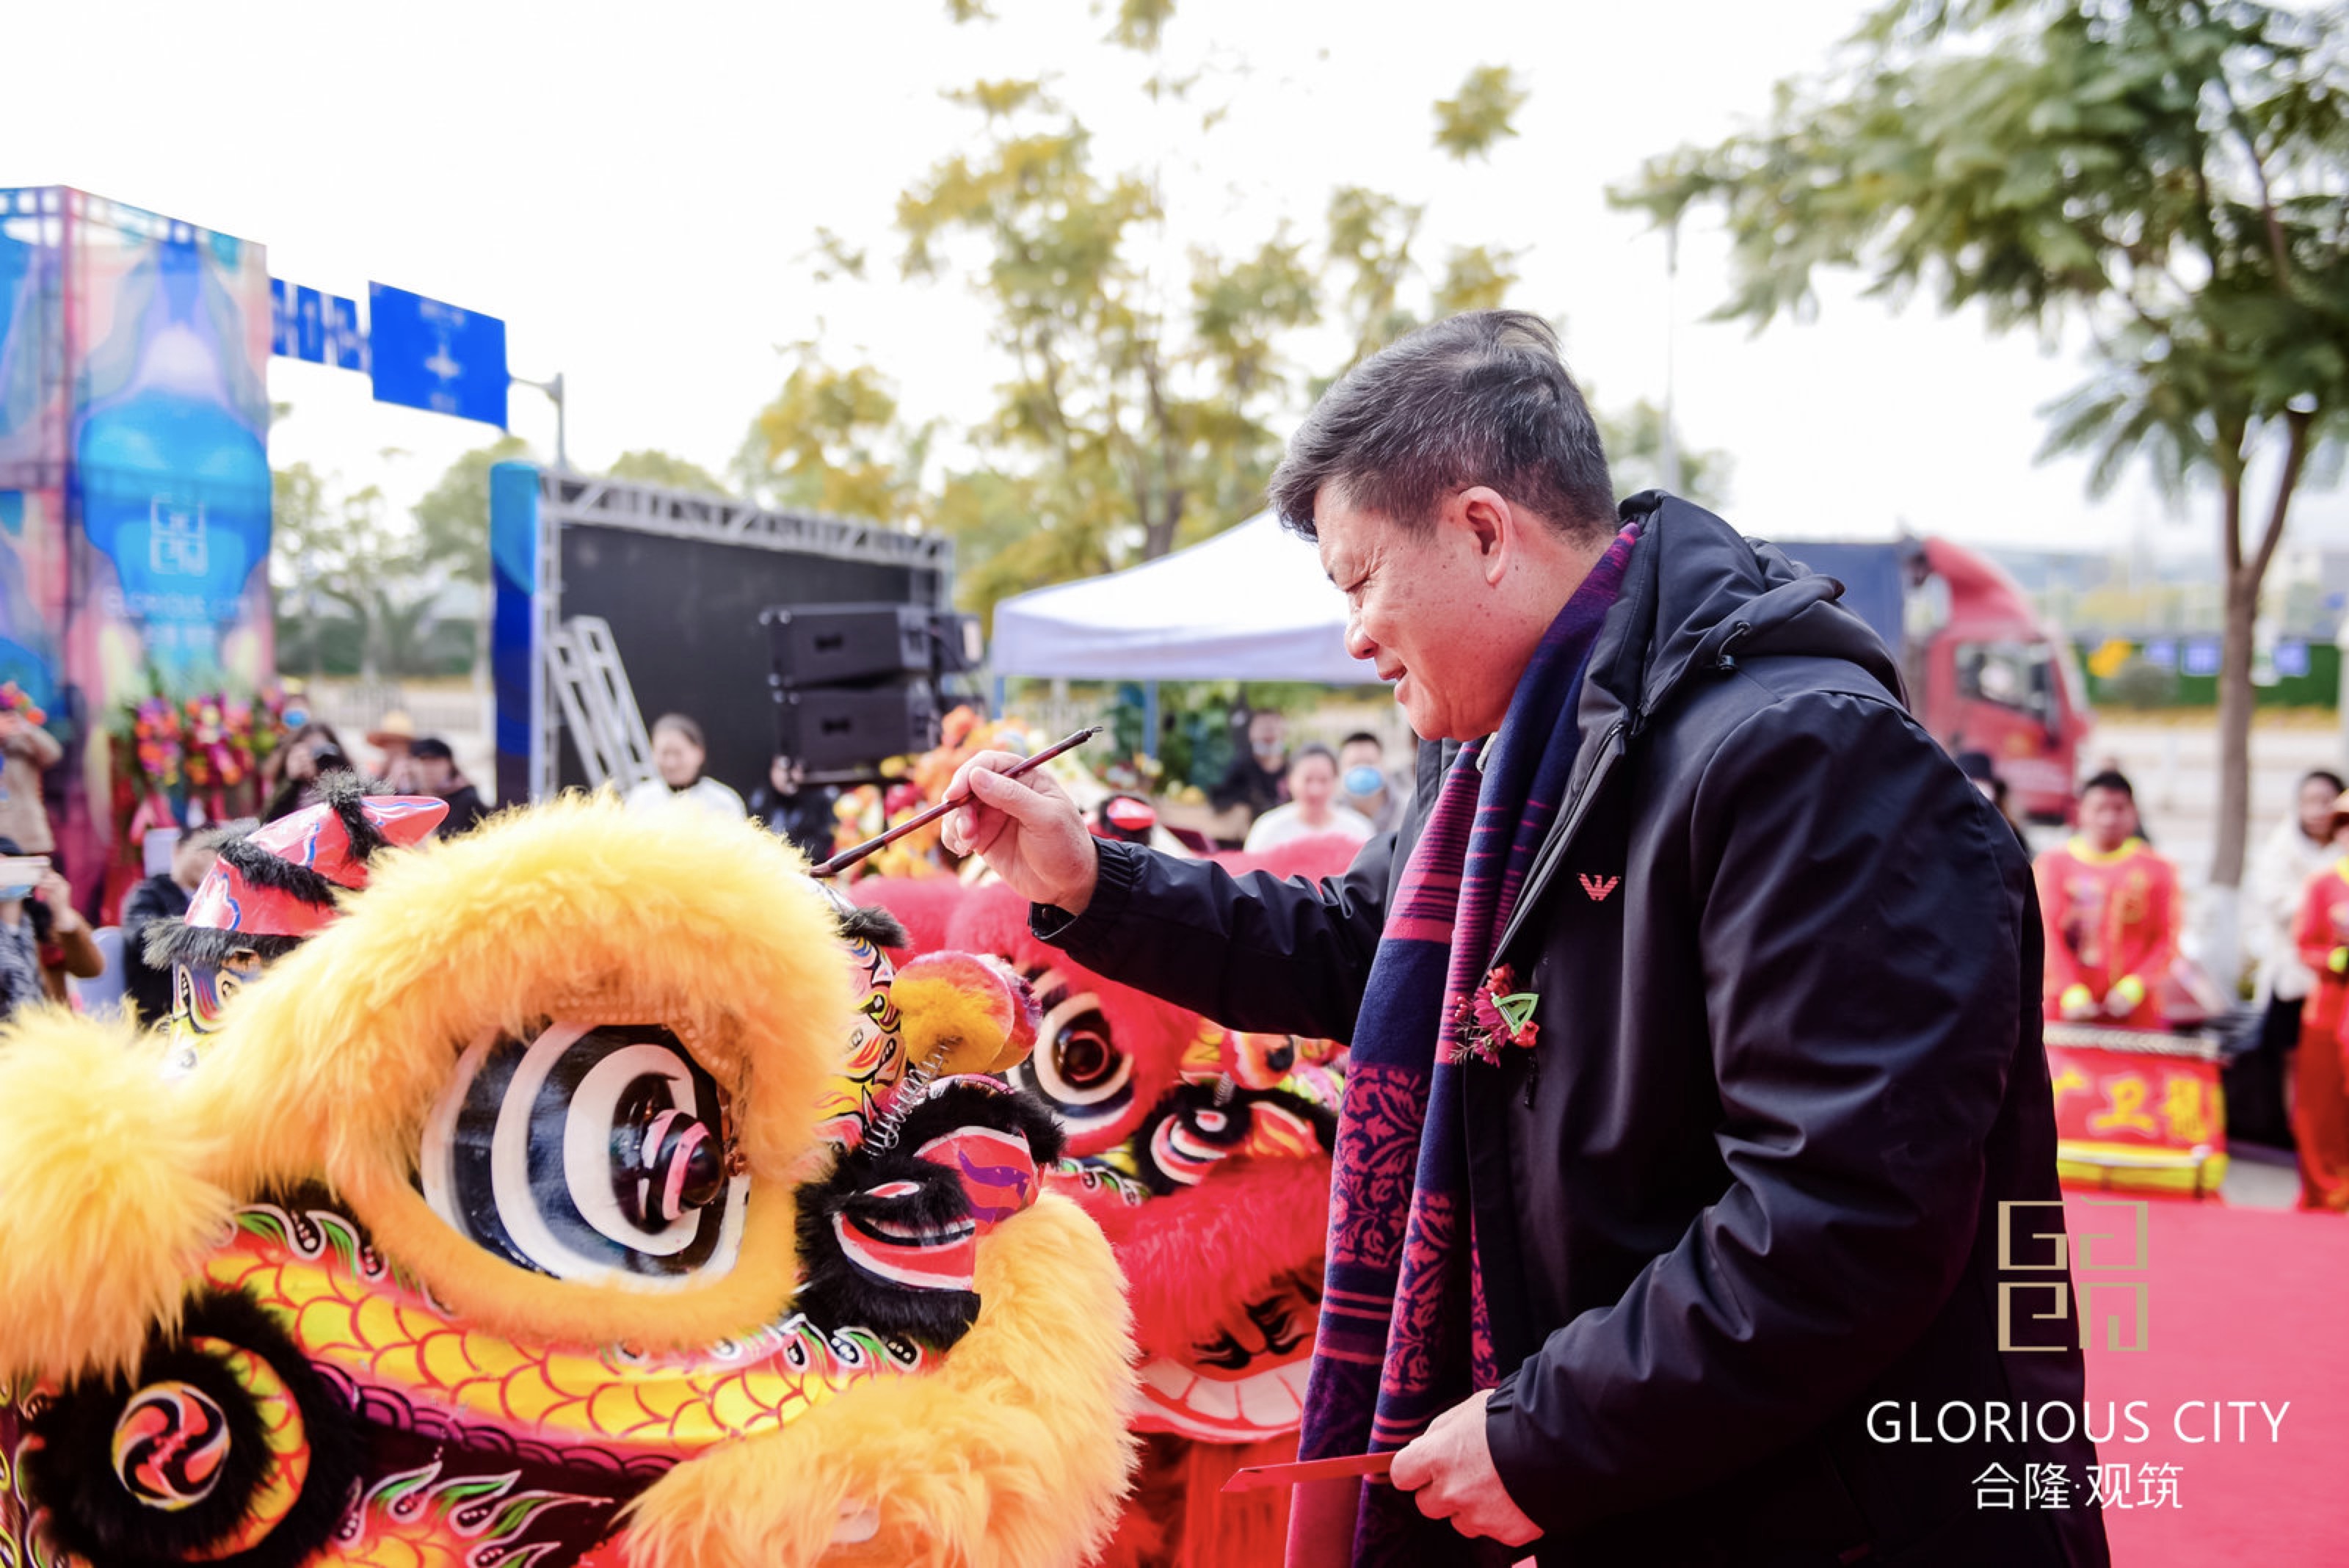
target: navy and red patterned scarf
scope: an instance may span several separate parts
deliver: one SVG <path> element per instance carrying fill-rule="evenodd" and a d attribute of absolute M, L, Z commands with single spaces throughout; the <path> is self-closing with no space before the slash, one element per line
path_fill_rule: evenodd
<path fill-rule="evenodd" d="M 1403 1448 L 1441 1412 L 1499 1379 L 1469 1220 L 1462 1078 L 1491 1037 L 1475 1023 L 1493 953 L 1529 867 L 1560 806 L 1578 750 L 1578 697 L 1599 626 L 1619 593 L 1638 529 L 1621 531 L 1544 635 L 1495 737 L 1461 747 L 1412 855 L 1379 941 L 1351 1047 L 1334 1166 L 1325 1288 L 1299 1453 L 1308 1459 Z M 1449 1532 L 1420 1519 L 1410 1496 L 1385 1486 L 1358 1487 L 1359 1505 L 1337 1482 L 1299 1489 L 1290 1568 L 1423 1563 Z"/>

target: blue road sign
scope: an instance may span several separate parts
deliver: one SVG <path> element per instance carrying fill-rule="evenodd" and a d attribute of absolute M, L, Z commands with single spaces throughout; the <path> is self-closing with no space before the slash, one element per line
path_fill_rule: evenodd
<path fill-rule="evenodd" d="M 366 368 L 367 339 L 359 326 L 357 307 L 354 300 L 341 296 L 326 296 L 326 348 L 328 360 L 338 368 L 363 371 Z"/>
<path fill-rule="evenodd" d="M 294 353 L 295 334 L 288 286 L 281 279 L 272 277 L 271 282 L 272 306 L 272 355 L 289 357 Z"/>
<path fill-rule="evenodd" d="M 323 300 L 320 291 L 307 286 L 298 286 L 294 290 L 295 308 L 295 357 L 305 361 L 323 364 L 326 360 L 326 331 Z"/>
<path fill-rule="evenodd" d="M 505 325 L 502 320 L 373 282 L 370 286 L 370 361 L 375 400 L 506 426 L 509 381 L 505 354 Z"/>

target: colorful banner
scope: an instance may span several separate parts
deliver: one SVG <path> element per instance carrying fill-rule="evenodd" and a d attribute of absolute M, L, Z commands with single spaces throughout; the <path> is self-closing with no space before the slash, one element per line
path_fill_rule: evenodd
<path fill-rule="evenodd" d="M 86 895 L 115 856 L 116 806 L 105 729 L 116 709 L 159 681 L 171 689 L 253 691 L 271 677 L 274 661 L 266 571 L 271 524 L 265 369 L 272 326 L 270 287 L 262 246 L 69 189 L 0 190 L 0 679 L 13 679 L 47 711 L 68 758 L 51 778 L 50 815 L 67 870 Z"/>
<path fill-rule="evenodd" d="M 2059 1176 L 2074 1188 L 2170 1193 L 2197 1198 L 2216 1195 L 2227 1168 L 2223 1102 L 2219 1066 L 2206 1044 L 2195 1037 L 2094 1026 L 2050 1023 L 2046 1030 L 2046 1052 L 2056 1111 Z"/>

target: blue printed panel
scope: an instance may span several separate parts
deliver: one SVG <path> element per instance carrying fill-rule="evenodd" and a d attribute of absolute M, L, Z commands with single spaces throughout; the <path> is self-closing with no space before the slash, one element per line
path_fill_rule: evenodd
<path fill-rule="evenodd" d="M 490 474 L 491 557 L 492 578 L 492 676 L 495 711 L 496 789 L 500 805 L 527 801 L 532 788 L 532 751 L 538 731 L 534 674 L 542 651 L 536 647 L 535 580 L 540 545 L 540 474 L 536 466 L 523 462 L 494 464 Z"/>

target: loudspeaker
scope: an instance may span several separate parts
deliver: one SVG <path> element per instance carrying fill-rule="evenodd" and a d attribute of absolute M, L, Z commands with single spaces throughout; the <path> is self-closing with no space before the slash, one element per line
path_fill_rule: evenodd
<path fill-rule="evenodd" d="M 775 683 L 785 688 L 821 686 L 931 673 L 936 661 L 931 612 L 924 607 L 902 604 L 781 605 L 762 610 L 760 618 L 768 633 Z"/>
<path fill-rule="evenodd" d="M 880 686 L 856 687 L 780 687 L 776 689 L 778 752 L 795 758 L 811 773 L 831 772 L 875 763 L 886 758 L 928 751 L 940 742 L 940 722 L 936 692 L 927 679 L 916 679 Z"/>
<path fill-rule="evenodd" d="M 943 673 L 960 673 L 977 670 L 984 660 L 985 646 L 978 616 L 949 612 L 936 612 L 932 618 L 936 670 Z"/>

